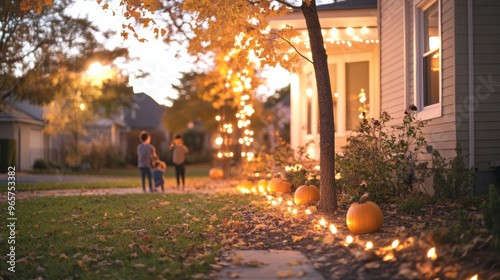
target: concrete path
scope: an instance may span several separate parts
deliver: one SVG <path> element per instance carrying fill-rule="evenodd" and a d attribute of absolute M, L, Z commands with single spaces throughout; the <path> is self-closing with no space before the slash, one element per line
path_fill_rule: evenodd
<path fill-rule="evenodd" d="M 324 277 L 315 270 L 309 260 L 300 252 L 296 251 L 274 250 L 239 250 L 229 253 L 225 256 L 224 267 L 219 271 L 217 280 L 242 279 L 249 280 L 268 279 L 297 279 L 320 280 L 324 280 Z"/>

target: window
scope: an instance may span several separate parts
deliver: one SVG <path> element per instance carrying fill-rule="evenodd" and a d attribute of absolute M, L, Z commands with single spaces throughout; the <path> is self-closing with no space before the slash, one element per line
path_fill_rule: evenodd
<path fill-rule="evenodd" d="M 369 89 L 369 61 L 363 61 L 359 62 L 345 63 L 346 69 L 346 106 L 346 130 L 354 130 L 358 128 L 363 112 L 367 112 L 366 104 L 369 104 L 368 96 L 368 92 L 365 92 L 365 89 Z"/>
<path fill-rule="evenodd" d="M 419 116 L 425 119 L 440 116 L 441 112 L 441 46 L 440 23 L 440 16 L 439 1 L 433 0 L 426 0 L 419 3 L 416 7 L 417 9 L 415 13 L 416 17 L 415 47 L 416 51 L 416 65 L 415 72 L 416 78 L 415 91 L 416 95 L 415 99 L 419 110 Z"/>

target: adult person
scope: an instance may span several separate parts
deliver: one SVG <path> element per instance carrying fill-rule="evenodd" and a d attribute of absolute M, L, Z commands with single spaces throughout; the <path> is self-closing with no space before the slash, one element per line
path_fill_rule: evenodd
<path fill-rule="evenodd" d="M 138 167 L 140 171 L 143 192 L 146 192 L 145 185 L 145 180 L 147 177 L 150 192 L 154 192 L 152 184 L 152 174 L 151 170 L 152 166 L 152 162 L 156 161 L 158 158 L 155 147 L 150 143 L 151 137 L 149 133 L 145 131 L 141 131 L 139 135 L 141 143 L 137 146 L 138 162 Z"/>
<path fill-rule="evenodd" d="M 172 153 L 172 161 L 174 165 L 175 172 L 177 184 L 177 188 L 179 191 L 181 180 L 182 182 L 182 191 L 186 190 L 185 189 L 185 167 L 184 165 L 186 161 L 186 154 L 190 151 L 184 144 L 182 139 L 180 135 L 176 135 L 170 146 L 170 149 Z"/>

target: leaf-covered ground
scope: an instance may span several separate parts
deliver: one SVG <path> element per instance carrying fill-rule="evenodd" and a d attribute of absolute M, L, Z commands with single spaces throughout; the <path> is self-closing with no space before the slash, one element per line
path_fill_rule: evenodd
<path fill-rule="evenodd" d="M 377 233 L 355 236 L 348 231 L 345 221 L 347 206 L 342 204 L 337 213 L 328 215 L 316 211 L 314 207 L 310 208 L 312 214 L 306 214 L 306 208 L 299 208 L 288 204 L 292 197 L 285 197 L 281 202 L 274 198 L 270 200 L 257 196 L 250 207 L 233 215 L 237 220 L 224 221 L 222 225 L 225 229 L 223 244 L 225 249 L 230 250 L 235 247 L 242 249 L 262 249 L 297 250 L 303 252 L 310 260 L 318 271 L 327 279 L 471 279 L 477 275 L 478 279 L 500 279 L 500 252 L 491 249 L 492 236 L 486 231 L 478 228 L 472 231 L 472 237 L 461 236 L 467 242 L 448 244 L 442 242 L 448 238 L 443 229 L 453 229 L 458 223 L 458 210 L 464 211 L 467 220 L 472 226 L 480 224 L 481 213 L 475 207 L 458 209 L 454 204 L 428 206 L 418 215 L 399 214 L 395 204 L 384 207 L 384 227 Z M 427 257 L 430 248 L 435 248 L 436 255 Z M 353 237 L 353 243 L 347 244 L 346 239 L 349 235 Z M 330 224 L 335 225 L 336 233 L 332 233 Z M 367 242 L 373 243 L 373 248 L 367 249 Z M 438 227 L 442 229 L 439 234 L 433 234 Z M 298 275 L 289 275 L 281 278 L 293 277 Z"/>

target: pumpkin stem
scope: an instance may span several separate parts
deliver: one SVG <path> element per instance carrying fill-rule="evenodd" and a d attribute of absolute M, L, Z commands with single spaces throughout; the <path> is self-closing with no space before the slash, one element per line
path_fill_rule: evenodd
<path fill-rule="evenodd" d="M 369 194 L 370 193 L 366 192 L 360 197 L 359 202 L 360 204 L 366 202 L 369 195 Z"/>
<path fill-rule="evenodd" d="M 306 180 L 304 185 L 307 186 L 309 186 L 309 182 L 310 181 Z"/>

